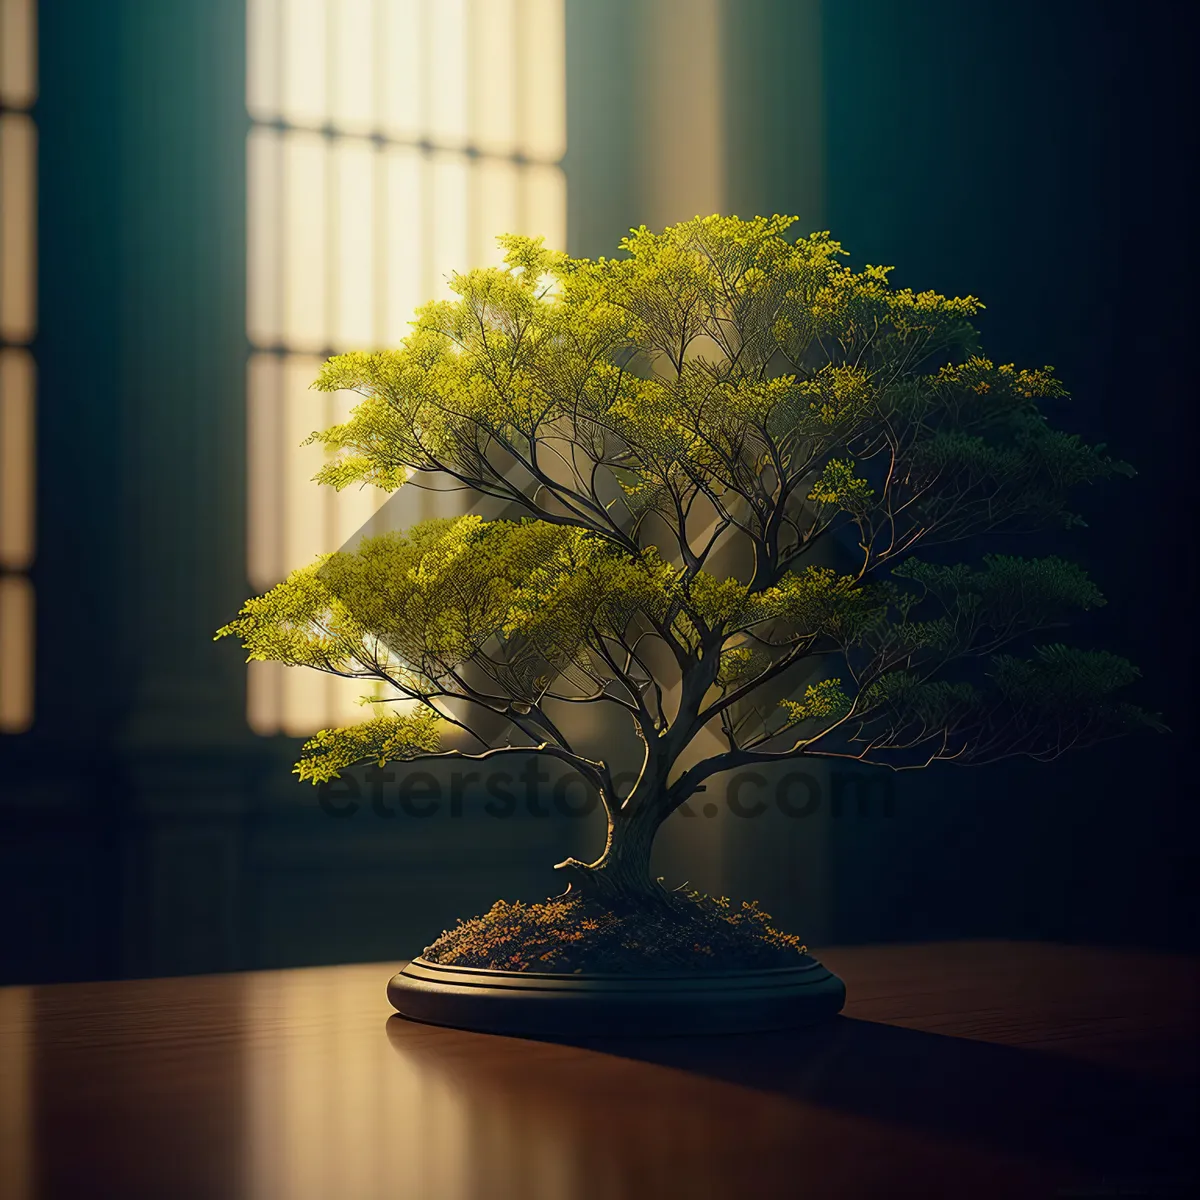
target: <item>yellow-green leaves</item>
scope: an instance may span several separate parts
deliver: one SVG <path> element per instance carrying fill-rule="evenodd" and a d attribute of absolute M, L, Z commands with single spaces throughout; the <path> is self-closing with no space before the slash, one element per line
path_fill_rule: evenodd
<path fill-rule="evenodd" d="M 797 389 L 806 404 L 805 425 L 829 428 L 841 428 L 846 432 L 852 432 L 859 423 L 876 415 L 879 398 L 871 373 L 855 365 L 827 365 L 801 382 Z"/>
<path fill-rule="evenodd" d="M 238 636 L 249 656 L 361 678 L 455 714 L 488 709 L 532 740 L 560 727 L 544 706 L 615 700 L 665 736 L 687 719 L 736 739 L 761 715 L 755 684 L 784 691 L 813 674 L 809 655 L 839 657 L 852 699 L 835 678 L 814 684 L 761 721 L 762 745 L 789 723 L 816 722 L 861 745 L 951 757 L 964 749 L 968 726 L 990 755 L 1007 734 L 993 699 L 1046 692 L 1059 670 L 1091 689 L 1100 659 L 999 660 L 988 677 L 977 658 L 1101 599 L 1084 574 L 1063 561 L 984 558 L 981 566 L 903 565 L 920 546 L 963 544 L 996 528 L 1015 532 L 1077 523 L 1065 504 L 1073 487 L 1129 471 L 1098 448 L 1050 427 L 1041 404 L 1066 395 L 1051 369 L 1024 370 L 983 357 L 971 323 L 980 301 L 894 286 L 889 266 L 852 267 L 828 231 L 795 238 L 791 218 L 705 216 L 658 231 L 634 228 L 614 258 L 574 259 L 528 237 L 503 236 L 504 265 L 452 275 L 449 297 L 420 307 L 403 342 L 389 350 L 341 354 L 326 362 L 314 387 L 359 395 L 348 419 L 311 436 L 329 455 L 316 480 L 337 488 L 367 484 L 389 491 L 421 476 L 522 513 L 524 520 L 446 519 L 363 541 L 355 552 L 329 555 L 248 604 L 217 636 Z M 299 773 L 318 782 L 351 762 L 413 756 L 436 745 L 432 709 L 418 717 L 376 718 L 355 729 L 324 731 L 306 749 Z M 855 559 L 842 572 L 811 566 L 831 540 Z M 672 716 L 670 694 L 711 707 Z"/>
<path fill-rule="evenodd" d="M 486 522 L 477 516 L 424 522 L 403 534 L 389 534 L 365 540 L 354 555 L 338 555 L 326 562 L 326 584 L 374 637 L 411 668 L 435 680 L 479 654 L 489 642 L 503 634 L 533 572 L 554 559 L 561 545 L 577 531 L 535 522 Z"/>
<path fill-rule="evenodd" d="M 808 497 L 809 501 L 832 506 L 853 513 L 865 512 L 874 493 L 868 482 L 854 474 L 855 464 L 849 461 L 834 459 L 827 463 L 813 485 Z"/>
<path fill-rule="evenodd" d="M 850 711 L 852 701 L 842 689 L 840 677 L 821 681 L 806 688 L 803 700 L 784 699 L 781 703 L 792 724 L 808 720 L 834 721 Z"/>
<path fill-rule="evenodd" d="M 813 638 L 824 637 L 846 645 L 853 644 L 870 625 L 879 619 L 880 603 L 870 590 L 857 584 L 853 577 L 839 574 L 832 569 L 814 566 L 786 574 L 779 584 L 750 598 L 748 608 L 750 617 L 757 621 L 783 620 L 800 635 Z"/>
<path fill-rule="evenodd" d="M 373 762 L 382 767 L 391 761 L 402 761 L 437 752 L 440 746 L 438 713 L 423 705 L 412 714 L 378 717 L 348 728 L 322 730 L 306 742 L 294 771 L 302 780 L 318 784 L 338 777 L 341 770 L 360 763 Z"/>
<path fill-rule="evenodd" d="M 717 682 L 719 686 L 727 686 L 751 674 L 757 665 L 760 670 L 767 662 L 761 661 L 767 656 L 760 654 L 756 655 L 752 647 L 744 645 L 728 647 L 722 651 L 718 669 Z"/>
<path fill-rule="evenodd" d="M 640 615 L 653 622 L 668 621 L 672 604 L 678 597 L 678 570 L 663 562 L 651 548 L 636 557 L 617 550 L 600 539 L 572 531 L 557 544 L 554 554 L 528 572 L 514 598 L 504 631 L 510 637 L 527 640 L 550 665 L 560 669 L 570 661 L 589 669 L 600 663 L 596 646 L 600 637 L 625 639 L 632 621 Z"/>
<path fill-rule="evenodd" d="M 215 637 L 235 636 L 243 643 L 249 661 L 272 661 L 330 671 L 347 668 L 362 648 L 364 629 L 352 608 L 337 599 L 322 574 L 322 569 L 331 559 L 327 557 L 289 574 L 287 579 L 263 595 L 248 600 L 235 620 L 219 630 Z"/>
<path fill-rule="evenodd" d="M 748 587 L 735 578 L 719 579 L 707 573 L 700 573 L 690 583 L 688 590 L 688 609 L 709 627 L 719 629 L 735 626 L 747 615 Z"/>
<path fill-rule="evenodd" d="M 941 366 L 934 377 L 934 386 L 946 389 L 967 389 L 981 396 L 998 390 L 1027 399 L 1056 398 L 1065 397 L 1068 393 L 1049 365 L 1039 369 L 1018 369 L 1012 364 L 997 365 L 984 356 L 976 354 L 959 363 Z"/>
<path fill-rule="evenodd" d="M 503 234 L 496 239 L 505 251 L 505 263 L 518 277 L 523 287 L 534 288 L 548 276 L 563 269 L 567 262 L 567 255 L 546 248 L 543 237 L 533 238 L 521 235 Z"/>
<path fill-rule="evenodd" d="M 401 348 L 339 355 L 325 365 L 315 386 L 322 390 L 354 389 L 365 397 L 346 422 L 313 435 L 335 456 L 316 478 L 339 488 L 358 482 L 393 490 L 415 471 L 449 470 L 485 485 L 487 452 L 529 458 L 539 438 L 558 437 L 602 458 L 615 441 L 640 480 L 626 483 L 630 496 L 657 503 L 672 480 L 702 481 L 719 492 L 735 477 L 755 470 L 764 451 L 779 469 L 791 453 L 797 432 L 843 432 L 877 400 L 879 366 L 902 356 L 914 364 L 935 345 L 948 344 L 977 303 L 891 289 L 882 267 L 855 273 L 839 261 L 844 250 L 825 233 L 788 241 L 792 217 L 739 219 L 713 216 L 682 223 L 658 233 L 638 227 L 620 244 L 624 257 L 586 261 L 546 250 L 540 239 L 504 235 L 505 266 L 456 274 L 450 284 L 456 298 L 423 306 Z M 826 361 L 811 362 L 814 347 Z"/>

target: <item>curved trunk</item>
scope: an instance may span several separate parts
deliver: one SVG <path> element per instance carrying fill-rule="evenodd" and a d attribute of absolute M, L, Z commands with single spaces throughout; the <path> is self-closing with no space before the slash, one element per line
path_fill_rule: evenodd
<path fill-rule="evenodd" d="M 644 804 L 631 813 L 610 815 L 605 850 L 595 862 L 585 863 L 573 858 L 557 864 L 555 869 L 563 871 L 570 881 L 569 890 L 610 903 L 652 904 L 662 893 L 662 888 L 650 875 L 650 862 L 653 840 L 664 818 L 656 805 Z"/>

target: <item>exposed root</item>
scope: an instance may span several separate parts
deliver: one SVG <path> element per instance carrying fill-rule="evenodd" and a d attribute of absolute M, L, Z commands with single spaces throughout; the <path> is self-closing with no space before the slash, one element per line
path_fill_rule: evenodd
<path fill-rule="evenodd" d="M 561 895 L 584 899 L 604 907 L 622 911 L 655 908 L 668 902 L 667 895 L 660 882 L 650 878 L 587 864 L 570 857 L 554 866 L 567 882 L 567 887 Z"/>

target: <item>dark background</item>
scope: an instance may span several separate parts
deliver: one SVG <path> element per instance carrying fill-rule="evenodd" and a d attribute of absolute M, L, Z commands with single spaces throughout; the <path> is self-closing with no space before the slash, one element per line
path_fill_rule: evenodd
<path fill-rule="evenodd" d="M 547 865 L 590 832 L 560 819 L 328 817 L 289 773 L 295 743 L 253 737 L 244 726 L 243 668 L 233 647 L 209 639 L 249 592 L 244 576 L 244 13 L 236 0 L 61 2 L 41 7 L 39 102 L 39 470 L 37 722 L 31 733 L 0 739 L 0 980 L 27 982 L 402 957 L 497 896 L 536 898 L 555 888 Z M 895 263 L 898 282 L 982 297 L 984 345 L 995 360 L 1055 365 L 1075 396 L 1059 419 L 1137 466 L 1139 476 L 1086 498 L 1090 527 L 1041 547 L 1084 560 L 1110 599 L 1077 633 L 1141 664 L 1140 702 L 1163 715 L 1173 733 L 1110 744 L 1046 767 L 1014 763 L 978 771 L 942 768 L 896 780 L 891 814 L 849 812 L 801 831 L 809 923 L 797 927 L 813 942 L 999 935 L 1194 948 L 1195 815 L 1190 799 L 1194 645 L 1193 462 L 1196 121 L 1187 5 L 1025 0 L 837 0 L 821 6 L 817 47 L 811 6 L 780 0 L 728 0 L 721 43 L 730 211 L 793 212 L 836 235 L 861 262 Z M 638 216 L 636 169 L 601 180 L 598 164 L 619 158 L 637 128 L 635 0 L 568 4 L 569 177 L 572 251 L 603 253 Z M 758 881 L 771 896 L 788 892 L 792 868 L 723 816 L 727 844 L 712 883 Z"/>
<path fill-rule="evenodd" d="M 979 326 L 995 360 L 1055 365 L 1074 395 L 1059 420 L 1135 465 L 1139 476 L 1085 498 L 1089 529 L 1044 544 L 1087 563 L 1110 602 L 1073 635 L 1126 654 L 1142 667 L 1144 703 L 1163 714 L 1173 734 L 1111 744 L 1047 767 L 1016 762 L 980 773 L 949 769 L 929 779 L 904 778 L 898 832 L 909 867 L 899 868 L 889 843 L 886 876 L 904 876 L 883 906 L 862 886 L 857 907 L 865 936 L 929 936 L 971 929 L 997 934 L 1194 946 L 1195 831 L 1191 757 L 1195 648 L 1194 470 L 1190 460 L 1195 388 L 1187 368 L 1196 340 L 1192 282 L 1197 259 L 1191 180 L 1196 156 L 1195 72 L 1186 64 L 1186 6 L 1014 2 L 1001 4 L 827 4 L 825 53 L 831 79 L 854 77 L 854 86 L 827 85 L 830 219 L 842 239 L 866 260 L 903 263 L 903 272 L 950 294 L 975 293 L 988 304 Z M 875 867 L 847 846 L 847 875 L 875 878 Z"/>

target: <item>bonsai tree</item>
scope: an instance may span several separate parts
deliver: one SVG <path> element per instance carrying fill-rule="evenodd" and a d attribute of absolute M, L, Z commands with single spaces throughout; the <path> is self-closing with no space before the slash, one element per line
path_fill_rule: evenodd
<path fill-rule="evenodd" d="M 1068 529 L 1082 523 L 1070 501 L 1077 488 L 1132 471 L 1046 419 L 1066 393 L 1050 368 L 1024 369 L 985 358 L 971 322 L 980 302 L 892 286 L 887 267 L 852 270 L 827 232 L 791 240 L 791 219 L 710 217 L 626 237 L 619 258 L 577 259 L 545 249 L 540 239 L 505 236 L 506 266 L 453 276 L 454 299 L 423 306 L 400 348 L 333 356 L 314 386 L 362 394 L 348 422 L 312 435 L 331 453 L 316 480 L 330 486 L 455 488 L 500 516 L 430 520 L 324 557 L 248 603 L 218 635 L 236 635 L 250 656 L 385 685 L 370 719 L 311 738 L 295 770 L 317 784 L 358 763 L 542 755 L 566 765 L 596 789 L 608 822 L 605 844 L 595 860 L 558 863 L 573 895 L 648 910 L 668 895 L 651 874 L 651 847 L 663 821 L 722 772 L 747 765 L 832 757 L 908 770 L 938 761 L 982 764 L 1018 754 L 1042 760 L 1157 721 L 1114 695 L 1138 675 L 1131 663 L 1104 650 L 1068 647 L 1057 632 L 1070 615 L 1104 603 L 1082 568 L 1061 558 L 982 553 L 989 535 Z M 609 710 L 636 733 L 642 761 L 635 786 L 619 796 L 609 755 L 583 750 L 570 715 L 577 710 Z"/>

